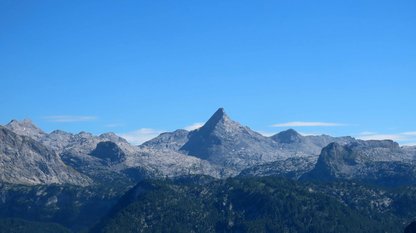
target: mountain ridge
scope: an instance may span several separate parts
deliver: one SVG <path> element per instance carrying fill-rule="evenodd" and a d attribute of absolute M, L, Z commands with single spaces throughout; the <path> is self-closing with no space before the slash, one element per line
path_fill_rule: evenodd
<path fill-rule="evenodd" d="M 405 160 L 405 166 L 416 157 L 407 156 L 415 151 L 412 147 L 402 148 L 397 143 L 380 141 L 360 141 L 348 136 L 344 137 L 333 137 L 326 135 L 304 136 L 293 129 L 289 129 L 268 137 L 264 136 L 233 120 L 229 117 L 223 108 L 218 108 L 202 127 L 191 131 L 179 130 L 163 133 L 139 146 L 132 145 L 123 138 L 111 132 L 97 135 L 82 131 L 76 134 L 69 133 L 61 130 L 55 130 L 47 134 L 27 119 L 22 121 L 13 120 L 5 126 L 17 134 L 29 137 L 56 152 L 65 164 L 97 182 L 109 182 L 115 177 L 123 179 L 128 183 L 137 181 L 147 176 L 160 177 L 172 177 L 195 174 L 207 175 L 218 178 L 224 178 L 237 175 L 264 176 L 271 175 L 289 177 L 296 179 L 300 178 L 306 173 L 313 173 L 322 156 L 322 150 L 329 144 L 334 142 L 341 146 L 353 145 L 360 150 L 365 151 L 367 147 L 379 148 L 371 153 L 382 153 L 383 145 L 397 151 L 402 151 L 394 158 L 398 161 Z"/>

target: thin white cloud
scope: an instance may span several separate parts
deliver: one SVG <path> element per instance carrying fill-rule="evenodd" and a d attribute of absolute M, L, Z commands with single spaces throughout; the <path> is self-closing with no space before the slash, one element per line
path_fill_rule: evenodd
<path fill-rule="evenodd" d="M 156 137 L 160 134 L 164 132 L 166 132 L 165 131 L 148 128 L 142 128 L 140 129 L 125 133 L 123 133 L 117 134 L 121 137 L 122 137 L 132 144 L 139 145 L 146 141 L 147 141 Z"/>
<path fill-rule="evenodd" d="M 123 124 L 115 123 L 112 123 L 104 125 L 106 128 L 115 128 L 123 126 Z"/>
<path fill-rule="evenodd" d="M 197 122 L 183 128 L 186 130 L 191 131 L 197 129 L 201 127 L 206 123 L 203 122 Z"/>
<path fill-rule="evenodd" d="M 361 135 L 357 137 L 358 139 L 367 140 L 386 140 L 388 139 L 396 141 L 402 141 L 407 139 L 404 135 L 398 134 L 364 134 L 366 135 Z"/>
<path fill-rule="evenodd" d="M 365 132 L 361 132 L 360 135 L 373 135 L 377 134 L 377 132 L 367 131 L 363 131 Z"/>
<path fill-rule="evenodd" d="M 46 120 L 52 122 L 60 122 L 64 123 L 71 122 L 78 122 L 93 121 L 97 119 L 97 117 L 95 116 L 89 116 L 63 115 L 56 115 L 54 116 L 47 116 L 43 118 Z"/>
<path fill-rule="evenodd" d="M 297 132 L 303 136 L 318 136 L 323 135 L 323 133 L 311 132 Z"/>
<path fill-rule="evenodd" d="M 276 132 L 262 131 L 255 131 L 257 132 L 264 136 L 269 137 L 270 137 L 280 132 Z M 305 136 L 315 136 L 322 135 L 322 133 L 304 132 L 298 132 L 300 135 Z"/>
<path fill-rule="evenodd" d="M 416 132 L 409 132 L 393 133 L 387 134 L 372 132 L 363 132 L 356 136 L 358 139 L 365 140 L 384 140 L 388 139 L 393 140 L 398 142 L 402 145 L 407 145 L 407 146 L 415 144 L 416 140 Z"/>
<path fill-rule="evenodd" d="M 276 132 L 272 132 L 260 131 L 256 131 L 259 133 L 264 136 L 268 137 L 272 136 L 276 134 Z"/>
<path fill-rule="evenodd" d="M 344 126 L 345 124 L 329 122 L 312 122 L 296 121 L 292 121 L 294 122 L 290 122 L 274 124 L 273 123 L 272 127 L 331 127 L 340 126 Z"/>

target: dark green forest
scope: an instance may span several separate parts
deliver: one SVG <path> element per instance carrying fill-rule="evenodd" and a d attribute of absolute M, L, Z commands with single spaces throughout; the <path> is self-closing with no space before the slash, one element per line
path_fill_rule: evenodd
<path fill-rule="evenodd" d="M 206 184 L 178 184 L 172 181 L 144 181 L 128 192 L 104 219 L 90 232 L 241 232 L 317 232 L 335 232 L 339 233 L 348 232 L 403 232 L 405 222 L 410 219 L 415 209 L 410 206 L 402 205 L 415 198 L 409 194 L 415 190 L 406 190 L 401 195 L 389 194 L 396 197 L 397 201 L 391 209 L 377 209 L 370 206 L 366 208 L 356 208 L 361 205 L 371 203 L 371 199 L 379 190 L 375 187 L 370 188 L 346 183 L 322 184 L 304 183 L 278 178 L 234 178 L 222 181 L 217 181 Z M 338 198 L 330 188 L 335 186 L 339 190 L 344 190 L 344 197 L 349 203 Z M 368 197 L 358 196 L 359 192 Z M 355 201 L 358 206 L 352 206 Z"/>

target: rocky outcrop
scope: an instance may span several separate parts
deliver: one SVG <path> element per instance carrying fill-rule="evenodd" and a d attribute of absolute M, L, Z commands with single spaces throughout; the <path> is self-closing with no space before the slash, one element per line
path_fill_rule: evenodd
<path fill-rule="evenodd" d="M 363 141 L 360 140 L 346 145 L 341 145 L 337 143 L 332 143 L 323 149 L 313 170 L 305 174 L 302 178 L 325 181 L 329 181 L 339 179 L 359 180 L 365 182 L 376 184 L 392 186 L 407 184 L 416 184 L 416 167 L 412 159 L 413 155 L 409 153 L 398 145 L 397 143 L 390 140 L 376 141 Z"/>
<path fill-rule="evenodd" d="M 125 154 L 120 148 L 117 144 L 111 141 L 106 141 L 104 142 L 99 142 L 96 147 L 90 154 L 91 155 L 109 162 L 114 163 L 120 162 L 125 159 Z"/>
<path fill-rule="evenodd" d="M 4 127 L 14 132 L 19 135 L 24 136 L 25 136 L 38 140 L 42 138 L 46 135 L 46 133 L 32 123 L 32 121 L 28 119 L 25 119 L 21 121 L 15 120 L 10 121 L 10 122 Z"/>
<path fill-rule="evenodd" d="M 51 150 L 42 144 L 26 136 L 20 136 L 9 130 L 4 127 L 0 126 L 0 181 L 2 182 L 20 184 L 28 184 L 32 185 L 37 184 L 63 184 L 63 183 L 79 185 L 87 185 L 91 182 L 87 177 L 80 174 L 70 167 L 64 164 L 56 152 Z"/>

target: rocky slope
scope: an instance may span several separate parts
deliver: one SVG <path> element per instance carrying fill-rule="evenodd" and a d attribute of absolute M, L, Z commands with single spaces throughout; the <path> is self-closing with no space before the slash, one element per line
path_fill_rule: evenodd
<path fill-rule="evenodd" d="M 225 114 L 224 109 L 220 108 L 214 114 L 201 128 L 190 132 L 188 141 L 184 144 L 180 150 L 185 153 L 208 161 L 212 163 L 239 171 L 245 168 L 255 165 L 287 158 L 294 155 L 282 150 L 276 142 L 270 138 L 264 136 L 232 120 Z"/>
<path fill-rule="evenodd" d="M 283 160 L 299 157 L 317 157 L 323 147 L 332 142 L 336 142 L 344 144 L 354 141 L 353 137 L 344 137 L 336 138 L 325 135 L 317 136 L 303 136 L 292 129 L 279 133 L 271 137 L 266 137 L 254 131 L 247 127 L 243 126 L 229 118 L 224 109 L 220 108 L 214 114 L 202 127 L 196 130 L 189 132 L 189 134 L 180 138 L 172 136 L 175 134 L 170 134 L 171 138 L 180 139 L 180 145 L 186 139 L 188 139 L 184 145 L 180 148 L 180 152 L 206 160 L 212 163 L 232 170 L 236 174 L 249 167 L 276 162 L 277 163 L 284 163 Z M 263 170 L 267 173 L 266 165 Z M 156 141 L 163 141 L 163 137 Z"/>
<path fill-rule="evenodd" d="M 73 134 L 59 130 L 54 131 L 48 134 L 41 131 L 29 121 L 27 120 L 21 122 L 14 120 L 7 125 L 17 133 L 20 133 L 37 141 L 46 148 L 59 154 L 61 159 L 69 166 L 92 179 L 96 183 L 104 183 L 113 182 L 123 184 L 131 184 L 147 177 L 163 177 L 167 176 L 171 177 L 192 174 L 204 174 L 219 178 L 232 175 L 232 173 L 226 169 L 215 165 L 201 159 L 178 152 L 178 148 L 182 146 L 180 141 L 187 137 L 187 131 L 181 130 L 174 132 L 172 136 L 168 133 L 163 134 L 139 147 L 130 144 L 124 139 L 112 133 L 107 133 L 96 136 L 86 132 L 81 132 L 77 134 Z M 165 146 L 170 143 L 171 145 Z"/>
<path fill-rule="evenodd" d="M 91 180 L 87 177 L 82 175 L 63 163 L 61 159 L 55 151 L 51 150 L 42 144 L 26 136 L 22 136 L 18 135 L 4 127 L 0 126 L 0 181 L 2 182 L 18 184 L 28 184 L 32 185 L 37 184 L 62 184 L 64 183 L 84 186 L 90 184 Z"/>
<path fill-rule="evenodd" d="M 292 129 L 290 129 L 276 134 L 271 137 L 273 140 L 279 144 L 280 149 L 286 151 L 287 154 L 293 154 L 297 156 L 304 156 L 319 155 L 322 149 L 329 144 L 333 142 L 337 142 L 339 144 L 344 145 L 349 143 L 355 141 L 355 139 L 351 137 L 333 137 L 326 135 L 322 135 L 304 136 Z"/>
<path fill-rule="evenodd" d="M 179 150 L 188 140 L 189 131 L 181 129 L 180 129 L 173 132 L 168 132 L 160 134 L 159 136 L 144 143 L 139 147 L 157 149 L 170 149 L 175 151 L 179 151 Z"/>
<path fill-rule="evenodd" d="M 34 139 L 35 140 L 39 140 L 45 136 L 46 136 L 46 133 L 32 123 L 32 121 L 28 119 L 25 119 L 21 121 L 14 120 L 10 121 L 7 125 L 3 126 L 19 135 L 24 136 L 26 136 Z"/>
<path fill-rule="evenodd" d="M 394 185 L 416 184 L 416 168 L 414 159 L 415 155 L 412 151 L 401 147 L 396 143 L 390 140 L 378 141 L 366 141 L 356 140 L 358 141 L 345 145 L 341 145 L 337 143 L 332 143 L 323 149 L 313 170 L 303 175 L 302 179 L 310 179 L 328 181 L 339 179 L 350 179 L 382 185 Z"/>
<path fill-rule="evenodd" d="M 239 175 L 243 177 L 248 176 L 254 176 L 258 177 L 265 176 L 271 176 L 284 177 L 294 179 L 298 179 L 299 177 L 313 169 L 317 161 L 317 157 L 313 156 L 307 157 L 298 157 L 288 158 L 284 160 L 279 160 L 274 162 L 258 165 L 253 166 L 243 170 Z"/>

